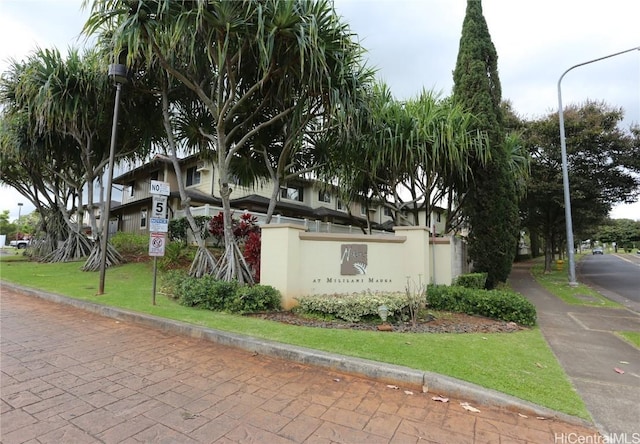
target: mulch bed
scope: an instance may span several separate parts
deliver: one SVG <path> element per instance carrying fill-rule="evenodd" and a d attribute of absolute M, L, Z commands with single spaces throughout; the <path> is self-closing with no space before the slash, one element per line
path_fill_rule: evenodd
<path fill-rule="evenodd" d="M 421 333 L 506 333 L 518 331 L 524 328 L 515 323 L 502 321 L 459 313 L 447 313 L 442 315 L 418 320 L 415 327 L 410 322 L 399 324 L 393 324 L 393 332 Z M 354 323 L 337 320 L 326 321 L 307 318 L 290 311 L 253 314 L 251 316 L 292 325 L 323 328 L 362 330 L 377 330 L 378 324 L 366 323 Z"/>

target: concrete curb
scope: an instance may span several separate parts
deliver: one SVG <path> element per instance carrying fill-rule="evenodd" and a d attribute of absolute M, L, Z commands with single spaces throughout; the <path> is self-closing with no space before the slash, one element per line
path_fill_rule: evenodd
<path fill-rule="evenodd" d="M 69 305 L 82 310 L 114 319 L 148 327 L 175 334 L 209 340 L 220 344 L 239 348 L 264 355 L 359 375 L 389 383 L 409 385 L 420 389 L 424 386 L 428 387 L 429 392 L 453 397 L 471 402 L 492 405 L 549 419 L 555 419 L 581 426 L 592 427 L 593 423 L 574 416 L 552 410 L 510 395 L 447 376 L 380 362 L 329 353 L 199 326 L 77 299 L 72 298 L 10 283 L 2 282 L 2 286 L 23 294 L 40 298 L 49 301 Z"/>

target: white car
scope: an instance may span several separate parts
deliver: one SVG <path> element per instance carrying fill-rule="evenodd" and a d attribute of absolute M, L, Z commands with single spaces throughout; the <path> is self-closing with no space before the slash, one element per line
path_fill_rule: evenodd
<path fill-rule="evenodd" d="M 30 244 L 30 240 L 28 239 L 19 239 L 21 240 L 16 240 L 10 241 L 10 246 L 12 246 L 16 248 L 21 249 L 27 248 Z"/>

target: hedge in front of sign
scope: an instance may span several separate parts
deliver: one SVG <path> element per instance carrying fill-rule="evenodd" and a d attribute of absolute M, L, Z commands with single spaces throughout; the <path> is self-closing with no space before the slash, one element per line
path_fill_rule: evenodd
<path fill-rule="evenodd" d="M 470 288 L 459 286 L 430 285 L 427 290 L 427 306 L 432 309 L 445 311 L 458 312 L 474 315 L 479 315 L 527 326 L 535 325 L 537 316 L 535 306 L 523 296 L 516 292 L 500 290 L 486 290 Z"/>

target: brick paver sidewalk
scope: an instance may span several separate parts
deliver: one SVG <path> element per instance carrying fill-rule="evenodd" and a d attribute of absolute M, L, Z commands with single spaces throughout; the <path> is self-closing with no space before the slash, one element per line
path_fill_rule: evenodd
<path fill-rule="evenodd" d="M 471 413 L 461 407 L 462 400 L 451 399 L 448 403 L 432 401 L 433 393 L 424 394 L 416 387 L 389 388 L 385 383 L 253 354 L 202 340 L 192 339 L 124 323 L 3 289 L 1 295 L 1 404 L 0 439 L 2 443 L 220 443 L 243 442 L 268 443 L 485 443 L 554 443 L 568 437 L 594 437 L 595 430 L 553 420 L 542 420 L 489 406 L 475 405 L 481 413 Z"/>

